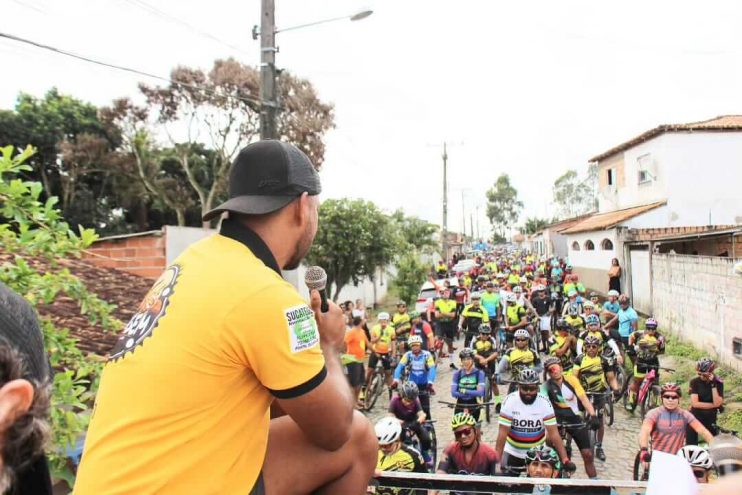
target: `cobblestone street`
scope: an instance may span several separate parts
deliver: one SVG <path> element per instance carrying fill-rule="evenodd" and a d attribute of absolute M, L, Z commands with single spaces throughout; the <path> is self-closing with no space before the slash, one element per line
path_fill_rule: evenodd
<path fill-rule="evenodd" d="M 632 476 L 633 461 L 638 448 L 638 434 L 641 422 L 638 411 L 633 415 L 625 410 L 620 402 L 615 404 L 614 425 L 606 428 L 603 445 L 606 455 L 606 462 L 595 460 L 599 478 L 606 479 L 630 480 Z M 450 388 L 453 370 L 449 369 L 449 362 L 446 357 L 439 366 L 436 382 L 436 394 L 431 401 L 431 413 L 436 422 L 435 427 L 438 438 L 438 454 L 439 458 L 444 447 L 454 440 L 449 425 L 454 410 L 438 401 L 451 401 Z M 484 441 L 494 446 L 497 434 L 497 418 L 493 409 L 491 423 L 484 422 L 482 427 Z M 388 402 L 387 394 L 383 392 L 375 407 L 367 416 L 374 422 L 385 415 Z M 578 468 L 574 478 L 587 478 L 576 446 L 573 442 L 573 460 Z M 506 392 L 506 386 L 500 386 L 501 393 Z M 457 342 L 457 348 L 461 348 L 461 342 Z"/>

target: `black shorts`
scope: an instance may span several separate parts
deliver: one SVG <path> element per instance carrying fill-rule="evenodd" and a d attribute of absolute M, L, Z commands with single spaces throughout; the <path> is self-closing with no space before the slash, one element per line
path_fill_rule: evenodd
<path fill-rule="evenodd" d="M 384 370 L 391 371 L 391 354 L 382 354 L 372 353 L 369 357 L 368 366 L 370 370 L 376 367 L 377 363 L 380 358 Z"/>
<path fill-rule="evenodd" d="M 476 365 L 477 368 L 482 370 L 487 374 L 491 376 L 495 376 L 497 366 L 497 362 L 498 361 L 494 360 L 492 361 L 491 361 L 485 366 L 477 362 Z M 484 358 L 489 357 L 487 356 L 483 356 Z"/>
<path fill-rule="evenodd" d="M 455 336 L 456 328 L 455 321 L 438 321 L 438 331 L 436 334 L 441 337 L 448 340 L 453 340 Z"/>
<path fill-rule="evenodd" d="M 263 478 L 262 471 L 258 474 L 258 478 L 255 483 L 252 489 L 248 495 L 265 495 L 265 486 Z"/>
<path fill-rule="evenodd" d="M 364 367 L 363 363 L 359 362 L 351 362 L 346 365 L 348 372 L 348 380 L 351 387 L 357 387 L 362 386 L 365 380 L 364 371 Z"/>
<path fill-rule="evenodd" d="M 579 450 L 590 449 L 590 442 L 588 429 L 587 425 L 582 427 L 576 428 L 573 427 L 565 429 L 575 441 L 577 445 Z"/>

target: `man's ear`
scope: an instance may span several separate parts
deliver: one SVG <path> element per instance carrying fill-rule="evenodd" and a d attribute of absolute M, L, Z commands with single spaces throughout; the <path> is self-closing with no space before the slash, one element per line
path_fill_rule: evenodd
<path fill-rule="evenodd" d="M 28 381 L 24 379 L 16 379 L 7 383 L 0 388 L 0 425 L 6 426 L 10 424 L 19 416 L 28 411 L 31 406 L 34 396 L 34 390 L 32 384 Z"/>
<path fill-rule="evenodd" d="M 308 193 L 304 192 L 299 197 L 295 202 L 296 206 L 294 212 L 294 220 L 300 225 L 306 221 L 308 216 L 309 210 L 309 203 L 310 199 Z"/>

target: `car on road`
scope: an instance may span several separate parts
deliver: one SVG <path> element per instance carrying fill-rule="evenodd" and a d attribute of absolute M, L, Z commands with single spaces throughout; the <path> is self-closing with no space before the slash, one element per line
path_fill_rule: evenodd
<path fill-rule="evenodd" d="M 455 277 L 451 277 L 447 279 L 439 279 L 435 281 L 435 284 L 429 280 L 422 285 L 415 304 L 415 310 L 424 315 L 434 299 L 438 297 L 438 293 L 436 287 L 443 287 L 446 280 L 448 280 L 451 287 L 458 287 L 458 279 Z"/>
<path fill-rule="evenodd" d="M 476 261 L 472 259 L 465 259 L 458 262 L 452 269 L 453 272 L 458 273 L 468 272 L 477 265 Z"/>

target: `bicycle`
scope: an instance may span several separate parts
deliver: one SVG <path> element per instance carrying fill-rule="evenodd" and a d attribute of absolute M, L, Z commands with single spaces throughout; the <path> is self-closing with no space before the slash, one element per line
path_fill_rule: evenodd
<path fill-rule="evenodd" d="M 490 407 L 494 405 L 494 402 L 480 402 L 476 404 L 462 406 L 455 402 L 451 402 L 439 400 L 438 402 L 447 406 L 450 408 L 462 407 L 463 412 L 473 414 L 472 410 L 478 413 L 480 409 L 485 408 L 485 411 L 488 411 Z M 489 416 L 486 412 L 487 422 L 490 422 Z M 479 421 L 478 425 L 482 423 Z"/>
<path fill-rule="evenodd" d="M 642 421 L 645 417 L 647 412 L 654 408 L 658 407 L 660 404 L 661 389 L 658 383 L 657 372 L 658 369 L 672 373 L 676 370 L 659 366 L 653 366 L 646 374 L 642 380 L 637 396 L 637 400 L 636 404 L 640 406 L 640 413 Z M 629 393 L 628 386 L 626 392 L 623 397 L 623 403 L 625 407 L 628 403 L 628 397 Z"/>
<path fill-rule="evenodd" d="M 599 418 L 607 418 L 606 422 L 608 426 L 612 426 L 614 419 L 614 409 L 612 391 L 609 389 L 608 391 L 600 392 L 588 392 L 586 393 Z M 597 444 L 597 440 L 598 429 L 594 429 L 590 428 L 589 431 L 590 442 L 592 449 Z M 603 396 L 602 407 L 600 408 L 595 407 L 596 399 Z"/>
<path fill-rule="evenodd" d="M 572 447 L 571 445 L 572 441 L 571 437 L 567 437 L 567 428 L 574 428 L 578 429 L 585 428 L 588 424 L 582 421 L 578 423 L 558 423 L 558 430 L 561 438 L 563 442 L 567 457 L 572 458 Z M 594 449 L 593 437 L 591 435 L 590 440 L 590 449 Z"/>
<path fill-rule="evenodd" d="M 369 411 L 373 408 L 384 387 L 386 380 L 386 375 L 381 358 L 377 362 L 365 391 L 363 402 L 364 410 Z"/>
<path fill-rule="evenodd" d="M 437 464 L 437 438 L 434 426 L 435 420 L 427 420 L 422 423 L 422 427 L 426 429 L 430 438 L 430 448 L 427 452 L 427 454 L 421 449 L 420 440 L 411 428 L 409 423 L 402 423 L 404 443 L 413 448 L 422 454 L 428 467 L 432 472 Z"/>
<path fill-rule="evenodd" d="M 645 463 L 641 461 L 641 450 L 639 450 L 635 456 L 633 466 L 633 481 L 647 481 L 649 476 L 650 466 L 651 461 Z M 651 442 L 649 446 L 649 450 L 651 453 Z"/>

